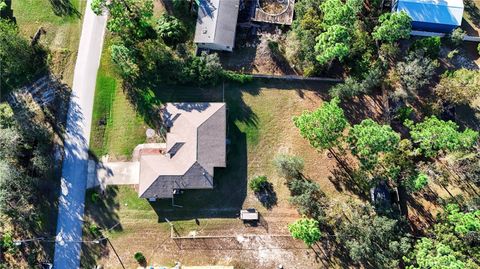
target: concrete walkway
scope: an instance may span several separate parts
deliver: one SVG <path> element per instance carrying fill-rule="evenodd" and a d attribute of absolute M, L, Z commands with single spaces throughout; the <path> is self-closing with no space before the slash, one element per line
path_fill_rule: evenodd
<path fill-rule="evenodd" d="M 107 16 L 97 16 L 90 10 L 91 0 L 88 0 L 84 17 L 83 26 L 74 74 L 73 89 L 68 111 L 65 141 L 65 155 L 62 168 L 61 189 L 57 225 L 57 232 L 55 246 L 54 269 L 74 269 L 80 267 L 80 258 L 85 194 L 87 178 L 88 154 L 92 113 L 97 72 L 99 66 L 105 31 Z"/>

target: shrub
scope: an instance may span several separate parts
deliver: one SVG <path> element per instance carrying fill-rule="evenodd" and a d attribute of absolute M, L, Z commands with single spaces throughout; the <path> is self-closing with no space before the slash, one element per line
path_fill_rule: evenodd
<path fill-rule="evenodd" d="M 274 165 L 276 166 L 277 172 L 279 175 L 287 179 L 288 180 L 296 178 L 300 178 L 303 170 L 304 168 L 304 162 L 302 158 L 295 156 L 294 156 L 283 154 L 279 155 L 277 155 L 274 160 Z"/>
<path fill-rule="evenodd" d="M 93 192 L 91 195 L 91 202 L 93 203 L 97 203 L 99 201 L 100 197 L 98 193 L 97 192 Z"/>
<path fill-rule="evenodd" d="M 395 112 L 395 119 L 403 123 L 405 120 L 410 119 L 413 112 L 413 108 L 409 106 L 404 106 L 400 108 Z"/>
<path fill-rule="evenodd" d="M 146 259 L 144 255 L 142 255 L 144 254 L 140 252 L 136 252 L 134 255 L 135 260 L 140 264 L 142 264 L 146 263 Z"/>
<path fill-rule="evenodd" d="M 92 235 L 96 237 L 99 237 L 101 235 L 100 228 L 95 224 L 90 224 L 89 226 L 89 230 Z"/>
<path fill-rule="evenodd" d="M 427 175 L 423 173 L 420 173 L 412 177 L 405 182 L 404 183 L 405 187 L 410 191 L 415 192 L 422 190 L 428 183 L 429 179 Z"/>
<path fill-rule="evenodd" d="M 266 176 L 257 176 L 250 181 L 249 185 L 250 189 L 254 191 L 255 192 L 259 192 L 267 186 L 268 182 L 268 180 Z"/>
<path fill-rule="evenodd" d="M 13 240 L 12 234 L 9 232 L 5 232 L 2 237 L 1 244 L 1 249 L 6 251 L 8 252 L 12 252 L 15 248 L 15 246 Z"/>
<path fill-rule="evenodd" d="M 466 35 L 466 32 L 459 27 L 452 31 L 450 35 L 449 36 L 450 41 L 453 45 L 458 46 L 462 44 L 464 36 Z"/>
<path fill-rule="evenodd" d="M 426 55 L 432 58 L 436 58 L 439 54 L 441 45 L 441 41 L 440 37 L 426 37 L 428 38 L 424 38 L 416 40 L 413 44 L 411 48 L 412 51 L 422 50 L 425 54 Z"/>
<path fill-rule="evenodd" d="M 223 75 L 225 79 L 230 81 L 235 82 L 242 84 L 247 83 L 253 81 L 253 79 L 252 75 L 239 73 L 233 71 L 227 70 L 223 72 Z"/>

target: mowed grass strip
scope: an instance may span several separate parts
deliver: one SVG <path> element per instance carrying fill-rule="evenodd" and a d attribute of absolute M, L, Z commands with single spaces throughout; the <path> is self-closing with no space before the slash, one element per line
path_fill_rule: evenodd
<path fill-rule="evenodd" d="M 129 159 L 135 146 L 145 142 L 145 136 L 146 126 L 142 118 L 138 115 L 122 90 L 122 80 L 112 62 L 109 49 L 111 42 L 111 37 L 107 36 L 102 54 L 100 66 L 97 77 L 92 122 L 92 127 L 90 144 L 90 148 L 94 154 L 98 157 L 108 154 L 114 159 Z"/>

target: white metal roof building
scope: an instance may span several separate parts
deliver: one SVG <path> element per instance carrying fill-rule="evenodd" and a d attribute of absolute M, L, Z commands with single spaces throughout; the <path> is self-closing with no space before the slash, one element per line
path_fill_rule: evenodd
<path fill-rule="evenodd" d="M 463 0 L 395 0 L 392 9 L 397 12 L 404 11 L 412 18 L 412 29 L 417 30 L 436 32 L 443 32 L 447 33 L 461 25 L 464 8 Z"/>
<path fill-rule="evenodd" d="M 198 14 L 195 34 L 194 41 L 199 48 L 217 50 L 232 51 L 234 46 L 237 20 L 239 9 L 239 0 L 198 0 Z"/>

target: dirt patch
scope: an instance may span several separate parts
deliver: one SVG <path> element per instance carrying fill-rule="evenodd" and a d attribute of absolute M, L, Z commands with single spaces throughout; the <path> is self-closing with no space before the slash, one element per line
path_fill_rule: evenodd
<path fill-rule="evenodd" d="M 295 71 L 286 59 L 282 48 L 286 37 L 282 30 L 278 27 L 265 25 L 257 30 L 254 35 L 250 30 L 240 30 L 238 36 L 234 53 L 224 53 L 220 54 L 222 63 L 226 69 L 255 74 L 291 75 L 296 75 Z"/>

